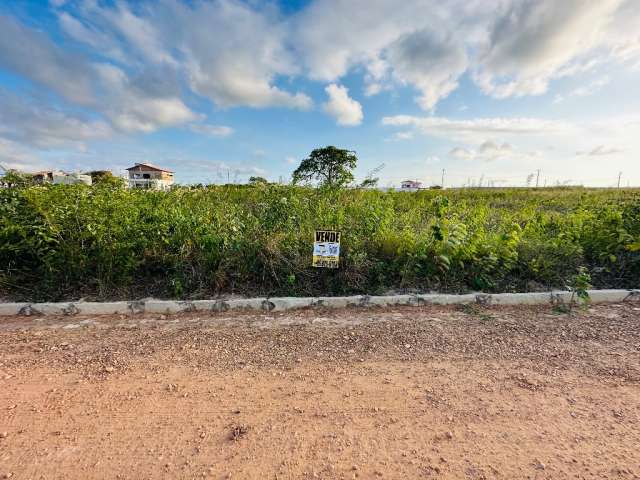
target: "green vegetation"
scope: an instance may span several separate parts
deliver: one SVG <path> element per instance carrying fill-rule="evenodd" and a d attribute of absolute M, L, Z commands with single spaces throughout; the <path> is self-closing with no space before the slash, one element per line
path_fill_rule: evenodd
<path fill-rule="evenodd" d="M 586 268 L 581 266 L 571 280 L 571 282 L 567 285 L 567 289 L 572 293 L 568 304 L 560 303 L 555 306 L 555 310 L 559 313 L 571 313 L 575 305 L 585 308 L 589 305 L 591 299 L 590 298 L 588 290 L 592 287 L 591 283 L 591 277 Z M 630 249 L 628 245 L 626 249 Z"/>
<path fill-rule="evenodd" d="M 27 173 L 23 173 L 12 169 L 7 171 L 0 179 L 0 186 L 17 187 L 24 187 L 32 185 L 36 185 L 32 175 Z"/>
<path fill-rule="evenodd" d="M 267 184 L 268 182 L 269 181 L 265 178 L 260 176 L 251 176 L 248 183 L 252 185 L 259 184 Z"/>
<path fill-rule="evenodd" d="M 320 186 L 326 188 L 340 188 L 348 185 L 354 180 L 353 171 L 357 163 L 357 158 L 355 152 L 349 150 L 341 149 L 331 146 L 315 149 L 310 153 L 309 157 L 303 160 L 297 169 L 293 172 L 292 179 L 294 184 L 307 183 L 318 181 Z"/>
<path fill-rule="evenodd" d="M 17 299 L 41 300 L 126 298 L 149 296 L 203 299 L 223 292 L 256 295 L 303 295 L 361 293 L 378 294 L 393 288 L 398 291 L 527 291 L 572 286 L 579 296 L 586 282 L 598 287 L 639 287 L 640 281 L 640 190 L 538 189 L 491 189 L 424 191 L 407 193 L 354 189 L 317 189 L 267 184 L 216 186 L 200 188 L 179 187 L 167 192 L 128 190 L 106 181 L 91 187 L 80 185 L 47 185 L 0 189 L 0 296 Z M 335 271 L 310 268 L 313 234 L 315 228 L 342 230 L 341 268 Z"/>

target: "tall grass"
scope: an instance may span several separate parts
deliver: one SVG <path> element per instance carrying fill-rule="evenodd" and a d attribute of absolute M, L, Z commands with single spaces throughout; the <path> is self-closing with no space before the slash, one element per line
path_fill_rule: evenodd
<path fill-rule="evenodd" d="M 392 289 L 406 291 L 524 291 L 563 287 L 582 265 L 586 267 L 597 287 L 638 287 L 640 283 L 640 253 L 630 247 L 640 240 L 640 191 L 634 190 L 545 189 L 489 189 L 433 191 L 406 193 L 353 190 L 331 191 L 272 185 L 177 188 L 168 192 L 127 190 L 106 186 L 68 186 L 58 185 L 0 190 L 0 294 L 6 298 L 37 300 L 128 298 L 150 296 L 185 298 L 200 298 L 233 293 L 249 295 L 303 295 L 383 292 Z M 334 272 L 310 267 L 313 233 L 315 228 L 342 230 L 341 268 Z"/>

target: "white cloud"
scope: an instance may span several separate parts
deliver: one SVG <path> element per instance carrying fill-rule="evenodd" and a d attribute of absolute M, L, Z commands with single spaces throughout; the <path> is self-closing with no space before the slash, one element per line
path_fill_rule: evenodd
<path fill-rule="evenodd" d="M 499 158 L 511 156 L 515 155 L 515 150 L 510 144 L 506 143 L 499 144 L 489 140 L 487 140 L 481 144 L 478 148 L 477 152 L 478 156 L 487 160 L 494 160 Z"/>
<path fill-rule="evenodd" d="M 606 156 L 615 154 L 622 153 L 622 150 L 615 148 L 609 147 L 605 147 L 604 145 L 600 145 L 589 151 L 582 151 L 576 152 L 576 155 L 581 156 L 581 155 L 594 156 Z"/>
<path fill-rule="evenodd" d="M 476 140 L 494 136 L 517 135 L 543 135 L 564 134 L 575 130 L 575 126 L 569 123 L 557 121 L 532 118 L 480 118 L 469 120 L 455 120 L 439 117 L 420 117 L 404 115 L 385 117 L 381 120 L 383 125 L 399 127 L 413 127 L 416 131 L 428 135 L 440 136 L 453 139 L 470 140 Z"/>
<path fill-rule="evenodd" d="M 88 10 L 93 17 L 101 15 L 103 20 L 109 24 L 113 29 L 127 41 L 127 44 L 136 49 L 142 57 L 153 63 L 165 63 L 171 65 L 177 65 L 176 61 L 168 48 L 163 45 L 163 33 L 159 31 L 157 26 L 152 22 L 136 15 L 122 2 L 118 2 L 114 9 L 104 8 L 100 9 L 97 5 L 91 4 Z"/>
<path fill-rule="evenodd" d="M 589 96 L 594 94 L 610 83 L 610 77 L 607 75 L 605 75 L 589 83 L 589 84 L 578 87 L 572 90 L 566 95 L 556 94 L 553 103 L 559 103 L 565 100 L 566 98 L 583 97 Z"/>
<path fill-rule="evenodd" d="M 97 49 L 99 54 L 123 63 L 127 63 L 126 56 L 115 38 L 105 33 L 94 27 L 86 25 L 73 16 L 63 11 L 58 13 L 58 21 L 63 31 L 73 39 Z"/>
<path fill-rule="evenodd" d="M 510 144 L 505 142 L 495 142 L 491 140 L 486 140 L 475 148 L 455 147 L 449 151 L 449 157 L 460 160 L 473 161 L 479 160 L 489 162 L 501 159 L 509 159 L 513 160 L 539 156 L 537 152 L 524 152 L 518 150 Z"/>
<path fill-rule="evenodd" d="M 286 163 L 290 165 L 296 164 L 298 160 L 294 157 L 290 156 L 287 156 L 285 159 Z"/>
<path fill-rule="evenodd" d="M 294 36 L 297 40 L 295 46 L 299 56 L 305 63 L 311 78 L 323 81 L 334 81 L 346 74 L 351 67 L 357 64 L 374 63 L 379 72 L 380 65 L 378 61 L 380 51 L 407 31 L 406 21 L 410 16 L 408 10 L 417 8 L 415 2 L 402 2 L 353 0 L 349 1 L 339 0 L 319 0 L 312 3 L 299 14 L 294 25 Z M 425 9 L 421 9 L 414 14 L 418 15 Z"/>
<path fill-rule="evenodd" d="M 50 166 L 43 162 L 31 151 L 25 148 L 20 144 L 5 138 L 0 137 L 0 164 L 7 169 L 13 169 L 23 171 L 36 171 L 45 169 Z"/>
<path fill-rule="evenodd" d="M 218 137 L 226 137 L 231 135 L 234 133 L 234 129 L 230 127 L 222 125 L 198 124 L 193 124 L 188 127 L 194 132 L 211 136 Z"/>
<path fill-rule="evenodd" d="M 582 0 L 505 0 L 466 2 L 453 0 L 446 2 L 423 0 L 408 0 L 402 3 L 381 0 L 373 1 L 316 0 L 295 19 L 295 48 L 307 67 L 311 78 L 334 82 L 357 68 L 365 69 L 365 94 L 372 95 L 390 87 L 391 79 L 414 86 L 421 93 L 416 100 L 428 111 L 457 87 L 456 79 L 470 67 L 477 84 L 488 94 L 500 98 L 527 95 L 538 95 L 546 92 L 552 79 L 592 70 L 613 55 L 621 59 L 640 56 L 640 39 L 636 32 L 640 15 L 636 0 L 604 0 L 593 2 Z"/>
<path fill-rule="evenodd" d="M 258 9 L 238 0 L 218 0 L 190 3 L 166 0 L 135 9 L 126 2 L 118 2 L 114 7 L 87 1 L 79 12 L 83 18 L 72 18 L 63 12 L 59 14 L 62 27 L 78 41 L 92 45 L 98 36 L 108 35 L 110 51 L 115 53 L 116 60 L 121 61 L 117 54 L 120 49 L 127 48 L 128 62 L 146 66 L 152 65 L 172 68 L 183 77 L 194 92 L 209 98 L 220 107 L 250 106 L 255 108 L 280 107 L 308 110 L 313 106 L 312 98 L 301 92 L 290 93 L 274 85 L 277 76 L 295 74 L 298 69 L 286 44 L 287 28 L 272 8 Z M 111 55 L 107 51 L 100 54 Z"/>
<path fill-rule="evenodd" d="M 195 114 L 185 106 L 183 102 L 177 98 L 149 98 L 139 97 L 134 100 L 134 103 L 127 105 L 123 104 L 117 109 L 113 111 L 107 111 L 107 114 L 116 127 L 125 132 L 143 132 L 147 133 L 152 132 L 160 128 L 178 125 L 202 118 Z"/>
<path fill-rule="evenodd" d="M 168 92 L 172 87 L 160 83 L 153 85 L 146 83 L 142 85 L 133 81 L 120 69 L 111 65 L 102 64 L 98 68 L 99 75 L 98 79 L 104 87 L 110 101 L 103 107 L 105 115 L 111 120 L 115 127 L 124 132 L 143 132 L 148 133 L 164 127 L 174 126 L 199 120 L 203 117 L 195 113 L 186 106 L 179 96 Z"/>
<path fill-rule="evenodd" d="M 569 96 L 578 97 L 582 97 L 591 95 L 595 93 L 605 86 L 609 84 L 610 80 L 609 76 L 604 76 L 598 79 L 597 79 L 585 86 L 579 87 L 575 89 L 570 92 Z"/>
<path fill-rule="evenodd" d="M 479 58 L 475 76 L 476 81 L 483 91 L 498 98 L 527 95 L 538 95 L 546 92 L 551 79 L 578 57 L 589 53 L 605 41 L 608 25 L 623 0 L 600 0 L 592 3 L 581 0 L 525 0 L 518 2 L 512 2 L 502 15 L 495 20 L 490 34 Z"/>
<path fill-rule="evenodd" d="M 57 8 L 63 6 L 69 0 L 49 0 L 49 3 L 55 8 Z"/>
<path fill-rule="evenodd" d="M 349 97 L 347 88 L 336 84 L 331 84 L 324 88 L 329 98 L 327 102 L 322 105 L 325 112 L 336 119 L 338 125 L 347 126 L 355 126 L 361 124 L 363 117 L 362 107 L 360 103 Z"/>
<path fill-rule="evenodd" d="M 33 112 L 24 118 L 35 118 L 33 126 L 15 123 L 9 139 L 29 145 L 78 144 L 120 132 L 151 132 L 165 127 L 197 125 L 206 134 L 222 137 L 231 133 L 222 126 L 207 124 L 194 106 L 211 100 L 217 109 L 234 107 L 311 109 L 314 101 L 292 82 L 309 79 L 329 83 L 324 110 L 343 125 L 357 125 L 363 121 L 362 107 L 341 84 L 345 75 L 362 76 L 364 92 L 350 91 L 352 95 L 371 95 L 394 90 L 401 84 L 414 89 L 419 106 L 430 112 L 458 87 L 459 79 L 468 72 L 485 93 L 499 98 L 546 93 L 555 79 L 573 76 L 574 88 L 555 98 L 585 97 L 604 87 L 609 79 L 601 76 L 590 82 L 599 71 L 609 68 L 614 79 L 618 69 L 640 68 L 639 0 L 405 0 L 312 0 L 294 14 L 285 14 L 276 3 L 236 0 L 184 1 L 180 0 L 99 2 L 95 0 L 79 0 L 54 9 L 63 36 L 51 35 L 37 29 L 38 19 L 28 25 L 8 16 L 0 16 L 0 68 L 31 81 L 42 95 L 31 106 L 48 119 L 57 118 L 61 127 L 38 127 L 48 123 Z M 455 139 L 477 147 L 487 139 L 512 141 L 510 136 L 563 135 L 576 131 L 575 126 L 563 122 L 528 118 L 484 118 L 456 121 L 440 117 L 396 116 L 383 119 L 386 125 L 405 127 L 391 137 L 399 141 L 420 133 Z M 616 144 L 630 153 L 631 134 L 622 132 L 623 141 L 598 134 L 597 139 L 570 147 L 569 156 L 577 150 L 588 151 L 593 143 Z M 97 130 L 97 138 L 87 132 L 86 125 Z M 57 0 L 50 5 L 61 6 L 65 1 Z M 23 118 L 9 111 L 16 122 Z M 454 98 L 456 106 L 465 99 Z"/>
<path fill-rule="evenodd" d="M 475 156 L 475 152 L 471 150 L 461 147 L 454 147 L 449 153 L 450 157 L 460 160 L 470 160 Z"/>
<path fill-rule="evenodd" d="M 430 109 L 456 87 L 456 80 L 466 67 L 465 41 L 472 43 L 477 42 L 489 13 L 504 0 L 485 0 L 481 2 L 460 0 L 452 0 L 446 3 L 435 0 L 409 0 L 401 2 L 390 0 L 316 0 L 296 16 L 293 29 L 294 47 L 312 79 L 334 82 L 351 71 L 362 67 L 365 71 L 365 95 L 372 95 L 391 89 L 394 81 L 413 85 L 420 93 L 417 99 L 423 108 Z"/>
<path fill-rule="evenodd" d="M 0 16 L 0 64 L 30 79 L 55 91 L 71 103 L 94 109 L 108 118 L 116 129 L 126 132 L 150 132 L 163 127 L 172 126 L 196 120 L 201 118 L 182 102 L 180 89 L 167 72 L 146 68 L 136 76 L 131 76 L 115 65 L 104 63 L 94 63 L 85 57 L 69 53 L 55 44 L 44 34 L 20 25 L 13 20 Z"/>
<path fill-rule="evenodd" d="M 412 131 L 403 131 L 399 132 L 396 132 L 391 138 L 391 140 L 397 141 L 408 140 L 412 139 L 414 136 L 414 132 Z"/>
<path fill-rule="evenodd" d="M 636 0 L 563 1 L 549 0 L 409 0 L 399 3 L 393 0 L 314 0 L 294 15 L 285 18 L 275 5 L 236 0 L 136 2 L 123 0 L 112 4 L 87 0 L 65 10 L 56 10 L 62 29 L 75 40 L 93 48 L 94 53 L 135 68 L 126 75 L 134 75 L 151 67 L 170 67 L 193 92 L 211 99 L 218 107 L 250 106 L 255 108 L 280 107 L 308 110 L 314 103 L 304 92 L 289 92 L 281 86 L 287 78 L 304 75 L 314 79 L 339 84 L 339 79 L 350 72 L 363 72 L 366 96 L 407 84 L 418 90 L 417 103 L 428 111 L 458 87 L 458 78 L 470 69 L 478 85 L 488 94 L 501 98 L 545 93 L 552 79 L 588 71 L 612 58 L 640 66 L 640 36 L 636 33 L 640 15 Z M 7 54 L 9 68 L 46 85 L 75 102 L 89 103 L 95 95 L 89 63 L 61 50 L 50 49 L 43 34 L 23 34 L 26 28 L 9 19 L 0 36 L 0 60 L 2 56 L 2 35 L 8 48 L 17 45 L 15 54 Z M 33 50 L 39 67 L 33 67 Z"/>
<path fill-rule="evenodd" d="M 86 106 L 95 104 L 96 99 L 92 84 L 92 74 L 90 65 L 80 56 L 66 51 L 57 47 L 45 34 L 25 27 L 12 18 L 0 15 L 0 67 L 28 78 L 38 84 L 49 88 L 71 102 Z"/>
<path fill-rule="evenodd" d="M 467 69 L 467 57 L 463 46 L 453 35 L 436 32 L 426 29 L 404 35 L 388 47 L 387 56 L 394 69 L 394 74 L 401 82 L 413 84 L 421 93 L 417 100 L 418 104 L 425 110 L 432 110 L 439 100 L 446 97 L 458 87 L 457 78 Z"/>
<path fill-rule="evenodd" d="M 290 53 L 284 45 L 287 32 L 285 26 L 276 15 L 270 13 L 269 9 L 259 11 L 244 3 L 233 0 L 218 0 L 211 2 L 201 2 L 190 5 L 174 3 L 165 11 L 160 23 L 163 40 L 168 46 L 178 48 L 184 59 L 182 68 L 186 69 L 191 88 L 198 94 L 208 97 L 221 107 L 248 106 L 257 108 L 282 107 L 304 110 L 310 109 L 313 103 L 310 97 L 301 92 L 291 93 L 283 90 L 273 84 L 275 77 L 279 75 L 291 75 L 298 71 Z"/>
<path fill-rule="evenodd" d="M 626 62 L 635 62 L 640 60 L 640 36 L 638 33 L 638 26 L 640 23 L 640 10 L 638 6 L 637 0 L 625 0 L 617 10 L 612 20 L 609 24 L 605 41 L 607 45 L 611 48 L 611 52 L 619 61 Z"/>
<path fill-rule="evenodd" d="M 111 127 L 104 121 L 85 118 L 31 102 L 0 91 L 0 136 L 30 147 L 46 149 L 55 148 L 73 148 L 79 150 L 84 150 L 86 141 L 108 138 L 112 133 Z"/>

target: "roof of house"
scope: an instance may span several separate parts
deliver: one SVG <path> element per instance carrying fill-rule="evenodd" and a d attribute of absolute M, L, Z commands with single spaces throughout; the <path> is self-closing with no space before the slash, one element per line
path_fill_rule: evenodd
<path fill-rule="evenodd" d="M 417 184 L 421 184 L 422 182 L 411 180 L 405 180 L 400 183 L 406 184 L 405 183 Z"/>
<path fill-rule="evenodd" d="M 137 163 L 132 167 L 131 167 L 126 170 L 131 170 L 142 167 L 147 169 L 166 172 L 170 173 L 174 173 L 173 171 L 148 163 Z"/>

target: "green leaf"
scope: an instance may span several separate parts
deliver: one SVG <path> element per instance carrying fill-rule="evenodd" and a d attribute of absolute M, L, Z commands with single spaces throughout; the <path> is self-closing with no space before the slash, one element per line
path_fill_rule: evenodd
<path fill-rule="evenodd" d="M 626 248 L 629 251 L 634 252 L 636 252 L 640 251 L 640 241 L 626 245 L 625 249 Z"/>

